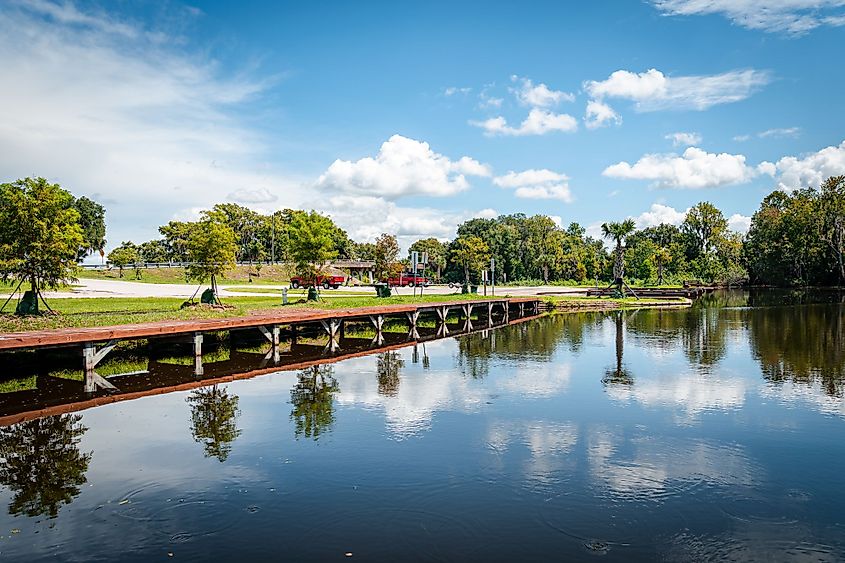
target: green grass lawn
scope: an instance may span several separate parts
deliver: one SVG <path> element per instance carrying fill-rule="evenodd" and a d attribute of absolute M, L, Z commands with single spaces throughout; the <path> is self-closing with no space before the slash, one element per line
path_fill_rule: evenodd
<path fill-rule="evenodd" d="M 543 301 L 554 305 L 570 303 L 574 305 L 583 305 L 587 307 L 593 304 L 600 306 L 604 304 L 615 307 L 618 306 L 622 308 L 635 308 L 638 306 L 649 306 L 661 304 L 667 304 L 674 305 L 688 302 L 685 298 L 678 297 L 664 298 L 640 298 L 630 297 L 618 298 L 575 295 L 561 295 L 559 296 L 540 296 Z"/>
<path fill-rule="evenodd" d="M 17 317 L 11 314 L 0 314 L 0 332 L 4 333 L 57 328 L 106 326 L 166 320 L 182 320 L 244 316 L 252 313 L 295 308 L 324 309 L 362 307 L 418 302 L 437 302 L 453 300 L 484 299 L 477 295 L 450 294 L 419 297 L 407 296 L 396 296 L 382 299 L 372 296 L 336 297 L 315 303 L 295 302 L 283 307 L 280 296 L 229 297 L 223 299 L 223 303 L 232 309 L 197 308 L 179 309 L 184 299 L 178 298 L 66 298 L 49 300 L 50 307 L 59 314 L 34 317 Z"/>
<path fill-rule="evenodd" d="M 129 324 L 165 320 L 182 320 L 235 317 L 261 312 L 268 312 L 298 308 L 317 309 L 351 308 L 410 303 L 426 303 L 461 300 L 482 300 L 486 298 L 476 294 L 464 295 L 458 294 L 417 296 L 405 295 L 382 298 L 366 295 L 345 296 L 337 295 L 315 303 L 308 303 L 296 296 L 291 297 L 292 301 L 288 306 L 281 305 L 281 295 L 226 297 L 223 302 L 232 308 L 220 309 L 203 307 L 180 309 L 184 300 L 180 298 L 74 298 L 52 299 L 47 302 L 59 314 L 34 317 L 17 317 L 9 313 L 0 314 L 0 333 L 71 327 L 88 327 Z M 624 308 L 661 303 L 685 302 L 683 299 L 640 299 L 631 298 L 617 299 L 564 295 L 539 297 L 544 301 L 555 304 L 565 302 L 583 304 L 585 309 L 592 305 L 620 306 Z M 334 292 L 322 292 L 329 295 Z"/>

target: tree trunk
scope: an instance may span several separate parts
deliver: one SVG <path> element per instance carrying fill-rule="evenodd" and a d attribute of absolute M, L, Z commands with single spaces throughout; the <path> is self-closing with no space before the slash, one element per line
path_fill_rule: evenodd
<path fill-rule="evenodd" d="M 615 320 L 616 330 L 616 359 L 617 375 L 622 372 L 623 349 L 624 343 L 622 314 L 618 313 Z"/>
<path fill-rule="evenodd" d="M 624 277 L 624 266 L 623 249 L 620 239 L 617 243 L 616 253 L 614 265 L 614 279 L 620 279 Z"/>

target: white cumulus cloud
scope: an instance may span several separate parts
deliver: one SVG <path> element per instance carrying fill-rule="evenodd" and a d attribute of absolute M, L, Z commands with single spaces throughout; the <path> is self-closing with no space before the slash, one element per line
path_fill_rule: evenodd
<path fill-rule="evenodd" d="M 751 217 L 738 214 L 732 214 L 728 219 L 728 226 L 730 230 L 744 234 L 749 230 L 751 222 Z"/>
<path fill-rule="evenodd" d="M 762 173 L 777 177 L 778 183 L 778 188 L 787 191 L 809 187 L 818 187 L 827 177 L 845 174 L 845 140 L 840 145 L 826 147 L 816 152 L 805 154 L 800 157 L 788 156 L 779 159 L 776 163 L 764 162 L 758 166 L 758 170 Z"/>
<path fill-rule="evenodd" d="M 576 131 L 578 126 L 576 119 L 569 114 L 558 114 L 534 107 L 519 127 L 510 126 L 505 118 L 500 116 L 482 121 L 470 121 L 470 124 L 482 128 L 488 136 L 500 135 L 509 136 L 543 135 L 554 131 L 571 132 Z"/>
<path fill-rule="evenodd" d="M 466 176 L 487 176 L 491 174 L 489 167 L 465 156 L 455 161 L 433 151 L 427 143 L 398 135 L 394 135 L 382 144 L 376 157 L 366 157 L 356 161 L 335 160 L 316 182 L 317 188 L 330 192 L 353 193 L 391 199 L 412 195 L 449 196 L 469 188 Z"/>
<path fill-rule="evenodd" d="M 821 26 L 845 26 L 845 13 L 842 9 L 845 4 L 844 0 L 781 0 L 771 1 L 749 0 L 653 0 L 653 4 L 666 16 L 721 15 L 727 18 L 733 23 L 742 27 L 774 33 L 785 33 L 789 35 L 801 35 Z"/>
<path fill-rule="evenodd" d="M 627 179 L 653 180 L 658 187 L 698 189 L 749 182 L 756 174 L 755 169 L 746 165 L 746 156 L 725 153 L 715 154 L 693 147 L 688 147 L 681 156 L 674 154 L 647 154 L 632 165 L 623 161 L 608 167 L 602 172 L 604 176 Z"/>
<path fill-rule="evenodd" d="M 444 95 L 447 97 L 453 96 L 457 94 L 467 94 L 471 92 L 473 88 L 467 87 L 457 87 L 451 86 L 453 87 L 448 87 L 444 89 Z"/>
<path fill-rule="evenodd" d="M 616 98 L 627 99 L 635 102 L 635 109 L 643 112 L 670 109 L 682 109 L 705 110 L 715 105 L 736 102 L 746 99 L 761 87 L 769 83 L 771 78 L 768 72 L 751 69 L 733 71 L 712 75 L 668 76 L 656 69 L 652 69 L 639 73 L 623 70 L 614 71 L 605 81 L 586 81 L 583 88 L 593 99 Z"/>
<path fill-rule="evenodd" d="M 521 172 L 509 172 L 502 176 L 495 177 L 492 182 L 501 188 L 514 189 L 516 197 L 531 199 L 556 199 L 566 202 L 571 202 L 573 198 L 568 184 L 569 178 L 564 174 L 545 169 L 531 169 Z"/>
<path fill-rule="evenodd" d="M 14 85 L 0 89 L 0 178 L 14 179 L 35 174 L 47 177 L 78 195 L 92 196 L 107 206 L 108 241 L 143 240 L 159 236 L 155 227 L 200 201 L 211 203 L 224 200 L 234 189 L 263 190 L 279 195 L 283 206 L 300 205 L 299 178 L 291 178 L 267 165 L 270 153 L 262 138 L 238 118 L 237 110 L 260 97 L 272 84 L 272 80 L 254 79 L 250 73 L 224 74 L 216 63 L 201 54 L 174 47 L 181 40 L 129 19 L 118 21 L 102 12 L 69 2 L 37 2 L 6 2 L 0 10 L 0 58 L 5 76 L 14 77 Z"/>
<path fill-rule="evenodd" d="M 700 134 L 693 132 L 676 132 L 665 136 L 665 139 L 672 141 L 674 146 L 691 146 L 700 144 L 702 140 L 702 136 Z"/>
<path fill-rule="evenodd" d="M 574 94 L 550 89 L 546 84 L 542 83 L 535 85 L 530 79 L 511 76 L 512 81 L 519 83 L 519 86 L 512 89 L 512 90 L 520 104 L 531 107 L 551 107 L 556 105 L 563 101 L 574 101 Z"/>
<path fill-rule="evenodd" d="M 621 123 L 621 118 L 615 110 L 607 104 L 596 100 L 590 100 L 587 104 L 584 121 L 587 129 L 595 129 L 613 123 L 617 124 Z"/>
<path fill-rule="evenodd" d="M 433 237 L 443 240 L 454 237 L 457 225 L 465 220 L 486 212 L 457 212 L 427 207 L 405 207 L 381 197 L 352 194 L 330 196 L 317 204 L 317 210 L 328 215 L 355 240 L 361 242 L 372 242 L 383 233 L 396 235 L 402 248 L 406 248 L 414 241 L 423 238 Z"/>
<path fill-rule="evenodd" d="M 231 201 L 238 203 L 251 204 L 271 203 L 277 201 L 278 197 L 265 188 L 248 189 L 242 188 L 231 193 L 226 197 Z"/>
<path fill-rule="evenodd" d="M 796 137 L 800 132 L 800 127 L 791 127 L 789 128 L 775 128 L 766 130 L 758 133 L 758 137 L 763 138 L 767 138 L 771 137 L 775 138 L 786 137 Z"/>
<path fill-rule="evenodd" d="M 636 226 L 641 229 L 656 226 L 663 224 L 680 225 L 683 221 L 689 209 L 679 211 L 672 207 L 654 202 L 648 210 L 635 217 Z"/>

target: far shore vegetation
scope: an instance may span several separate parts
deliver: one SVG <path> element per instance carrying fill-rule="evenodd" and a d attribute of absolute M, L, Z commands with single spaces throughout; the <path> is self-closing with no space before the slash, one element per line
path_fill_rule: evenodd
<path fill-rule="evenodd" d="M 691 206 L 680 225 L 662 224 L 636 229 L 632 220 L 601 225 L 604 240 L 590 236 L 580 223 L 560 224 L 549 216 L 516 214 L 471 219 L 457 226 L 457 237 L 449 242 L 426 237 L 411 244 L 410 249 L 428 257 L 421 274 L 436 282 L 450 282 L 464 286 L 481 285 L 482 274 L 495 260 L 495 281 L 501 288 L 514 283 L 556 285 L 607 285 L 623 278 L 632 285 L 673 286 L 690 279 L 710 284 L 845 286 L 845 176 L 835 176 L 817 186 L 791 192 L 775 191 L 764 198 L 745 235 L 730 230 L 723 212 L 707 201 Z M 173 221 L 159 227 L 160 238 L 138 243 L 125 240 L 108 252 L 108 271 L 83 271 L 78 264 L 91 255 L 105 261 L 106 208 L 87 197 L 76 197 L 65 189 L 42 178 L 27 178 L 0 185 L 0 283 L 7 296 L 15 290 L 27 292 L 6 307 L 3 313 L 40 314 L 44 307 L 68 317 L 84 309 L 85 305 L 52 308 L 43 298 L 43 291 L 67 288 L 81 276 L 173 283 L 210 284 L 201 300 L 220 305 L 219 284 L 285 284 L 293 274 L 314 279 L 329 272 L 333 260 L 370 261 L 377 282 L 411 269 L 407 259 L 401 258 L 396 237 L 385 233 L 374 242 L 356 242 L 330 218 L 313 211 L 285 209 L 266 215 L 233 203 L 218 204 L 202 212 L 198 222 Z M 115 317 L 156 316 L 140 299 L 132 299 Z M 247 313 L 250 302 L 228 297 L 226 314 Z M 29 323 L 34 328 L 42 325 L 78 326 L 50 319 Z M 147 267 L 161 263 L 186 265 L 172 268 Z"/>

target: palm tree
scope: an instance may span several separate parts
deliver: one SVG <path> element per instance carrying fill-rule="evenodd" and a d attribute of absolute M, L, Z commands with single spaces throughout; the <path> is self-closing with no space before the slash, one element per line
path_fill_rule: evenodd
<path fill-rule="evenodd" d="M 616 245 L 613 272 L 615 282 L 621 291 L 624 275 L 624 251 L 623 242 L 635 229 L 635 224 L 632 218 L 621 222 L 604 223 L 601 227 L 603 238 L 615 240 Z"/>

